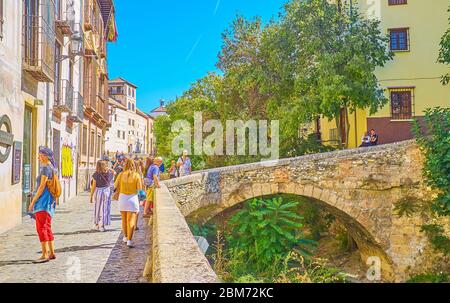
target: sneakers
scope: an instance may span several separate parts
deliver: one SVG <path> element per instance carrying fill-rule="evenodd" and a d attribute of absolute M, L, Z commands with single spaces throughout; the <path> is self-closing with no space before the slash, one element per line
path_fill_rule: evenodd
<path fill-rule="evenodd" d="M 134 247 L 133 246 L 133 244 L 131 240 L 128 240 L 127 242 L 127 246 L 130 248 Z"/>
<path fill-rule="evenodd" d="M 128 241 L 126 237 L 124 235 L 123 240 L 124 241 L 122 242 L 127 243 L 127 241 Z"/>
<path fill-rule="evenodd" d="M 100 227 L 99 230 L 101 232 L 105 232 L 106 231 L 104 227 Z"/>

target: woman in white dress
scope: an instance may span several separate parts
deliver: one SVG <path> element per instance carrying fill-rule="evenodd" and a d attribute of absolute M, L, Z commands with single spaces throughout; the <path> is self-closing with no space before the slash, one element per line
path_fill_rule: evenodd
<path fill-rule="evenodd" d="M 132 239 L 136 226 L 137 218 L 139 211 L 139 206 L 138 191 L 143 189 L 141 178 L 139 174 L 136 170 L 136 165 L 133 159 L 126 159 L 123 172 L 119 174 L 115 182 L 115 187 L 119 194 L 119 208 L 122 218 L 122 229 L 124 236 L 122 241 L 126 242 L 128 247 L 133 247 Z"/>

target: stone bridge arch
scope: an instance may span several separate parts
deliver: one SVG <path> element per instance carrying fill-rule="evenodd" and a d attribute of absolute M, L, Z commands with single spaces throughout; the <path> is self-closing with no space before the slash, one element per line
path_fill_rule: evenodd
<path fill-rule="evenodd" d="M 368 148 L 363 148 L 310 155 L 270 162 L 262 162 L 201 171 L 185 177 L 164 181 L 164 186 L 184 217 L 202 209 L 205 215 L 202 219 L 206 221 L 226 209 L 251 198 L 282 193 L 299 195 L 311 198 L 323 204 L 326 210 L 338 217 L 347 227 L 358 246 L 363 262 L 370 256 L 378 256 L 381 260 L 383 281 L 401 281 L 407 278 L 409 268 L 421 262 L 421 253 L 427 239 L 420 233 L 421 217 L 400 218 L 394 214 L 394 207 L 398 201 L 406 199 L 425 199 L 429 195 L 422 179 L 422 157 L 419 149 L 413 140 L 398 143 Z"/>

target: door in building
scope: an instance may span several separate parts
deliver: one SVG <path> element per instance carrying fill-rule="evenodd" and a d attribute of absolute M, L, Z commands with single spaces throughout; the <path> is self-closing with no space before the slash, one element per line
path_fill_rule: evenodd
<path fill-rule="evenodd" d="M 31 108 L 25 106 L 24 119 L 23 148 L 22 171 L 23 171 L 22 190 L 22 214 L 25 216 L 27 213 L 29 205 L 31 201 L 32 187 L 33 183 L 32 176 L 33 150 L 33 141 L 34 133 L 32 125 L 33 125 L 33 113 Z"/>

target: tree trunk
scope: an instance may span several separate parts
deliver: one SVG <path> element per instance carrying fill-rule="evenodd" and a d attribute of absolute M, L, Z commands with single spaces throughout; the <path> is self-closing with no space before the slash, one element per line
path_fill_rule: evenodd
<path fill-rule="evenodd" d="M 346 150 L 348 148 L 349 140 L 350 123 L 349 120 L 349 111 L 348 107 L 345 107 L 345 126 L 346 124 L 345 133 L 346 138 L 345 142 L 345 146 Z"/>
<path fill-rule="evenodd" d="M 341 123 L 340 118 L 340 112 L 338 112 L 335 117 L 336 129 L 337 129 L 338 141 L 338 145 L 339 149 L 342 149 L 342 139 L 340 123 Z"/>

